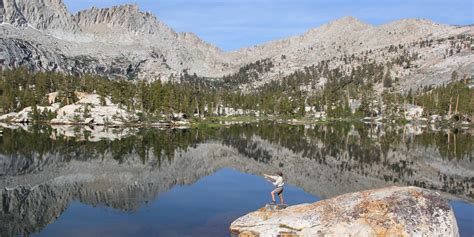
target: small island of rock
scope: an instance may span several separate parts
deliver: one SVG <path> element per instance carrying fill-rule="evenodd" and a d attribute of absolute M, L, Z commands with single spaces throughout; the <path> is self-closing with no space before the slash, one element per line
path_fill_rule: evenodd
<path fill-rule="evenodd" d="M 346 194 L 310 204 L 295 205 L 282 210 L 270 210 L 265 207 L 237 219 L 230 226 L 231 235 L 240 237 L 291 236 L 407 236 L 459 236 L 458 228 L 453 211 L 448 202 L 443 199 L 438 193 L 417 187 L 391 187 Z"/>

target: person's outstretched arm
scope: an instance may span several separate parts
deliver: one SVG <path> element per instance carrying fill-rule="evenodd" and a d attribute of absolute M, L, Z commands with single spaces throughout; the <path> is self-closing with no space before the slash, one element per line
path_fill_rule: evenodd
<path fill-rule="evenodd" d="M 276 176 L 272 176 L 267 174 L 264 174 L 265 177 L 274 181 L 278 178 Z"/>

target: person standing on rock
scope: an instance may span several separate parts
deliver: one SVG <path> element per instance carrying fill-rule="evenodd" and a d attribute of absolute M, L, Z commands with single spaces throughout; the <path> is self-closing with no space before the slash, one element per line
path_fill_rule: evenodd
<path fill-rule="evenodd" d="M 282 204 L 284 204 L 283 194 L 284 186 L 283 178 L 283 174 L 280 170 L 278 173 L 277 171 L 277 176 L 273 176 L 265 174 L 264 175 L 266 179 L 272 182 L 275 187 L 275 189 L 271 192 L 272 200 L 272 204 L 276 204 L 275 198 L 275 194 L 277 194 L 279 196 L 281 205 Z"/>

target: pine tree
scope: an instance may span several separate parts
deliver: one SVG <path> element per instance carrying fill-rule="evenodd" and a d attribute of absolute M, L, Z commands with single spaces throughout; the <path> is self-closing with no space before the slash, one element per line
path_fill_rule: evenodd
<path fill-rule="evenodd" d="M 384 77 L 383 84 L 383 85 L 385 88 L 389 88 L 392 87 L 392 79 L 390 75 L 390 71 L 387 71 L 387 72 Z"/>

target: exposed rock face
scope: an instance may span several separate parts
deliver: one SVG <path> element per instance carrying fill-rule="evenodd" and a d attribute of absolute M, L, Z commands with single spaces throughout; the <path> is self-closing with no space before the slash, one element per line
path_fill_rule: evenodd
<path fill-rule="evenodd" d="M 62 1 L 63 0 L 50 0 L 46 1 L 34 0 L 21 1 L 15 0 L 4 0 L 6 11 L 6 18 L 5 22 L 21 27 L 27 24 L 36 29 L 41 30 L 54 32 L 55 30 L 66 31 L 71 31 L 73 32 L 79 30 L 74 22 Z"/>
<path fill-rule="evenodd" d="M 101 125 L 108 124 L 120 124 L 130 122 L 137 122 L 138 118 L 134 112 L 128 111 L 120 106 L 112 103 L 108 98 L 102 98 L 98 95 L 79 92 L 75 93 L 79 100 L 75 104 L 67 105 L 57 110 L 57 117 L 50 122 L 54 124 L 82 123 L 89 124 L 97 124 Z"/>
<path fill-rule="evenodd" d="M 303 65 L 309 66 L 329 59 L 329 68 L 336 68 L 341 67 L 343 71 L 359 65 L 353 62 L 348 63 L 338 58 L 342 56 L 361 56 L 378 63 L 386 63 L 400 56 L 403 50 L 407 50 L 411 53 L 418 53 L 419 57 L 415 61 L 417 65 L 412 68 L 393 68 L 392 74 L 401 79 L 401 89 L 417 88 L 422 84 L 438 85 L 449 80 L 451 71 L 457 70 L 467 75 L 471 74 L 468 67 L 472 67 L 473 53 L 469 50 L 465 50 L 451 58 L 446 57 L 446 50 L 449 46 L 447 38 L 456 36 L 460 34 L 474 35 L 474 27 L 470 26 L 464 27 L 456 27 L 439 24 L 423 19 L 406 19 L 392 22 L 376 27 L 363 23 L 352 17 L 345 17 L 310 30 L 302 35 L 276 41 L 230 53 L 234 60 L 242 62 L 251 58 L 249 61 L 256 60 L 260 57 L 265 58 L 270 58 L 274 65 L 279 65 L 269 72 L 262 76 L 260 81 L 252 83 L 251 87 L 256 87 L 278 77 L 277 75 L 287 75 L 297 70 L 302 70 Z M 434 41 L 443 40 L 443 43 L 438 43 L 422 48 L 418 45 L 412 44 L 423 40 Z M 388 50 L 391 45 L 404 48 L 393 53 Z"/>
<path fill-rule="evenodd" d="M 413 187 L 392 187 L 347 194 L 315 203 L 292 206 L 282 210 L 271 211 L 264 208 L 241 217 L 232 223 L 230 230 L 233 236 L 367 236 L 459 236 L 456 220 L 450 205 L 437 193 L 424 189 Z"/>
<path fill-rule="evenodd" d="M 91 94 L 80 92 L 75 92 L 78 102 L 61 107 L 60 103 L 54 103 L 49 106 L 37 106 L 37 112 L 41 114 L 51 113 L 57 116 L 49 121 L 53 124 L 92 124 L 101 125 L 112 124 L 119 125 L 125 123 L 136 123 L 138 120 L 137 111 L 131 111 L 127 110 L 121 106 L 113 103 L 107 98 L 102 98 L 96 94 Z M 27 123 L 33 121 L 34 112 L 32 107 L 27 107 L 19 112 L 13 112 L 6 114 L 0 116 L 0 121 L 3 121 L 19 123 Z"/>
<path fill-rule="evenodd" d="M 93 8 L 79 12 L 73 17 L 81 28 L 92 34 L 97 34 L 114 33 L 110 36 L 111 38 L 115 34 L 125 34 L 129 32 L 148 34 L 157 34 L 162 36 L 167 35 L 172 35 L 176 34 L 173 30 L 157 20 L 151 13 L 141 13 L 137 5 L 123 5 L 121 6 L 117 6 L 110 8 L 102 8 L 104 9 Z M 115 40 L 123 40 L 119 38 Z"/>
<path fill-rule="evenodd" d="M 0 121 L 8 121 L 16 123 L 28 123 L 34 120 L 32 119 L 34 112 L 32 107 L 26 107 L 26 108 L 17 113 L 18 112 L 12 112 L 8 114 L 1 115 L 0 117 Z M 61 104 L 57 103 L 55 104 L 50 105 L 52 106 L 37 106 L 37 112 L 40 113 L 45 113 L 54 112 L 58 110 Z"/>
<path fill-rule="evenodd" d="M 4 21 L 4 15 L 5 11 L 3 3 L 3 1 L 0 1 L 0 23 L 1 25 Z"/>
<path fill-rule="evenodd" d="M 471 42 L 455 42 L 447 39 L 456 39 L 460 35 L 474 35 L 474 26 L 458 27 L 438 24 L 422 19 L 409 19 L 397 21 L 376 27 L 360 21 L 352 17 L 345 17 L 310 30 L 302 35 L 271 42 L 261 45 L 232 52 L 224 52 L 191 33 L 177 33 L 150 13 L 141 12 L 137 5 L 125 5 L 101 9 L 93 8 L 73 14 L 68 12 L 62 0 L 1 0 L 4 7 L 0 7 L 0 21 L 8 24 L 0 24 L 0 66 L 11 68 L 24 66 L 36 71 L 57 71 L 79 75 L 90 73 L 122 78 L 135 78 L 149 80 L 176 80 L 178 75 L 184 71 L 206 77 L 219 77 L 238 71 L 242 66 L 260 60 L 269 59 L 275 67 L 259 76 L 259 79 L 241 87 L 245 89 L 252 89 L 324 60 L 331 60 L 330 68 L 341 67 L 345 70 L 358 65 L 340 60 L 344 56 L 360 56 L 383 65 L 403 55 L 404 50 L 419 55 L 412 68 L 394 68 L 392 74 L 400 79 L 400 88 L 405 90 L 430 85 L 442 84 L 450 79 L 451 72 L 455 70 L 463 74 L 471 73 L 474 60 L 470 47 L 465 47 Z M 461 49 L 447 58 L 446 51 L 453 43 Z M 428 47 L 421 47 L 413 42 L 428 41 L 434 42 Z M 401 47 L 397 52 L 388 51 L 390 45 Z"/>
<path fill-rule="evenodd" d="M 34 70 L 50 70 L 82 75 L 88 73 L 153 80 L 158 79 L 167 79 L 173 73 L 181 73 L 184 69 L 204 76 L 221 75 L 226 64 L 220 50 L 189 33 L 177 33 L 149 13 L 140 12 L 136 5 L 126 5 L 103 9 L 92 8 L 73 15 L 68 12 L 62 0 L 2 0 L 4 4 L 5 14 L 1 14 L 6 24 L 0 26 L 2 44 L 0 50 L 0 58 L 5 58 L 4 66 L 11 68 L 22 66 L 26 66 Z M 51 63 L 50 68 L 46 68 L 45 62 Z"/>

